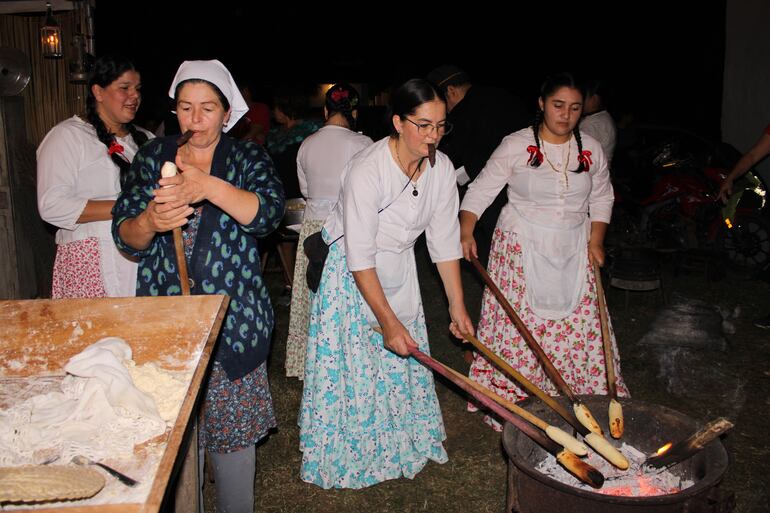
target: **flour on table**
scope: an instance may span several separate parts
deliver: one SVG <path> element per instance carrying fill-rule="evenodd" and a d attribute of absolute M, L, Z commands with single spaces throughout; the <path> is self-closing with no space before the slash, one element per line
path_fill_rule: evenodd
<path fill-rule="evenodd" d="M 131 348 L 121 339 L 110 337 L 97 342 L 69 360 L 64 368 L 69 374 L 62 380 L 60 389 L 37 395 L 0 412 L 0 466 L 14 466 L 40 462 L 41 455 L 57 454 L 62 463 L 69 462 L 74 455 L 83 455 L 94 460 L 132 458 L 134 446 L 166 432 L 167 426 L 173 424 L 186 392 L 186 374 L 168 372 L 151 363 L 137 367 L 132 360 Z"/>

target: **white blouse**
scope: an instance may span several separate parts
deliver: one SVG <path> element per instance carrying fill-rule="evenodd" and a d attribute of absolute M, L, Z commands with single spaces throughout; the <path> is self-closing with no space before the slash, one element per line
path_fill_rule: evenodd
<path fill-rule="evenodd" d="M 614 121 L 612 117 L 606 110 L 604 110 L 591 114 L 587 115 L 580 121 L 580 131 L 591 136 L 599 142 L 602 148 L 608 163 L 610 169 L 616 143 L 616 129 Z"/>
<path fill-rule="evenodd" d="M 462 258 L 459 232 L 458 211 L 459 203 L 453 164 L 445 154 L 436 151 L 436 165 L 425 170 L 417 181 L 411 183 L 395 162 L 388 146 L 388 136 L 358 153 L 349 163 L 344 173 L 340 199 L 324 224 L 332 242 L 343 234 L 348 268 L 353 271 L 375 268 L 377 252 L 401 253 L 412 248 L 418 236 L 425 230 L 429 252 L 433 263 Z M 387 208 L 378 214 L 378 209 Z"/>
<path fill-rule="evenodd" d="M 52 127 L 37 149 L 37 192 L 39 213 L 45 221 L 59 228 L 56 235 L 56 243 L 61 244 L 94 237 L 111 241 L 111 220 L 98 221 L 79 224 L 77 220 L 82 213 L 88 200 L 115 200 L 120 192 L 119 170 L 108 154 L 105 145 L 99 141 L 94 126 L 74 116 Z M 131 136 L 116 138 L 131 161 L 138 149 Z M 154 137 L 151 133 L 144 131 L 150 139 Z"/>
<path fill-rule="evenodd" d="M 587 134 L 582 134 L 583 149 L 590 151 L 592 163 L 588 173 L 574 173 L 570 171 L 578 168 L 576 139 L 572 136 L 569 143 L 551 144 L 541 140 L 541 150 L 546 158 L 537 169 L 526 164 L 530 156 L 526 148 L 535 143 L 531 127 L 518 131 L 504 138 L 476 179 L 470 185 L 460 208 L 473 213 L 479 217 L 492 202 L 502 188 L 507 185 L 508 202 L 501 211 L 497 226 L 506 231 L 515 231 L 519 215 L 536 224 L 561 228 L 568 228 L 587 221 L 589 214 L 591 221 L 610 222 L 614 196 L 606 160 L 598 142 Z"/>
<path fill-rule="evenodd" d="M 305 210 L 305 219 L 325 220 L 339 196 L 342 175 L 346 165 L 354 155 L 374 142 L 369 137 L 340 126 L 326 125 L 305 139 L 298 150 L 297 161 L 297 172 L 300 189 L 307 202 Z"/>
<path fill-rule="evenodd" d="M 104 144 L 98 140 L 94 126 L 75 116 L 54 126 L 37 149 L 37 192 L 39 213 L 43 219 L 59 228 L 56 234 L 56 244 L 64 244 L 90 238 L 98 239 L 100 251 L 100 270 L 107 297 L 126 297 L 135 295 L 137 264 L 120 253 L 111 236 L 112 220 L 77 223 L 88 200 L 115 200 L 120 192 L 119 168 L 111 159 Z M 116 138 L 128 159 L 132 160 L 138 149 L 131 136 Z M 150 132 L 140 129 L 150 138 L 154 137 Z"/>

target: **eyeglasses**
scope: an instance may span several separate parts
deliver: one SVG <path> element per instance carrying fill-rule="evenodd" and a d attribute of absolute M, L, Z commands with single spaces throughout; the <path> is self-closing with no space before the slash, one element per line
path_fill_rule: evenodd
<path fill-rule="evenodd" d="M 451 123 L 447 122 L 440 123 L 436 125 L 429 123 L 417 123 L 413 121 L 407 117 L 403 117 L 408 121 L 417 127 L 418 133 L 422 136 L 427 136 L 432 135 L 436 130 L 439 136 L 445 135 L 451 132 L 453 126 Z"/>

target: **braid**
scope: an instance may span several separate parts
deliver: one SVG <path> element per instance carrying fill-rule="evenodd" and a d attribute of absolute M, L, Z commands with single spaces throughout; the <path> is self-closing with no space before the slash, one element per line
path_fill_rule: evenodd
<path fill-rule="evenodd" d="M 147 142 L 148 138 L 146 134 L 138 129 L 133 123 L 126 124 L 126 126 L 130 133 L 134 142 L 137 146 L 139 149 L 143 144 Z"/>
<path fill-rule="evenodd" d="M 541 143 L 539 137 L 539 128 L 543 118 L 543 110 L 538 109 L 532 126 L 533 134 L 536 146 L 538 151 L 532 155 L 530 161 L 530 165 L 535 168 L 539 167 L 542 163 L 542 158 L 539 151 L 541 146 Z"/>
<path fill-rule="evenodd" d="M 350 130 L 355 130 L 356 123 L 356 119 L 352 116 L 353 110 L 350 105 L 350 102 L 346 102 L 347 104 L 341 107 L 336 111 L 344 116 L 349 126 Z"/>
<path fill-rule="evenodd" d="M 99 116 L 95 107 L 95 99 L 89 95 L 86 104 L 86 114 L 88 122 L 96 129 L 97 137 L 109 150 L 110 145 L 115 141 L 115 135 L 108 130 Z M 111 160 L 118 166 L 121 186 L 123 185 L 130 167 L 130 162 L 122 156 L 117 153 L 112 153 L 110 156 Z M 148 140 L 146 136 L 138 130 L 131 124 L 126 125 L 138 146 L 141 146 L 137 140 L 143 138 L 142 144 Z"/>
<path fill-rule="evenodd" d="M 583 149 L 582 144 L 582 139 L 577 125 L 573 130 L 573 134 L 576 140 L 577 145 L 578 149 L 578 157 L 581 154 Z M 578 159 L 579 165 L 577 169 L 570 171 L 576 173 L 580 173 L 584 171 L 585 167 L 583 161 L 579 158 Z"/>

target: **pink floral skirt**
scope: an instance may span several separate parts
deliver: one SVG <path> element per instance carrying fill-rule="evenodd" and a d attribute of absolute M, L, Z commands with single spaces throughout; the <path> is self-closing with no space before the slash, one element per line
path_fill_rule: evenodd
<path fill-rule="evenodd" d="M 98 238 L 94 237 L 58 245 L 53 269 L 52 288 L 52 299 L 71 298 L 84 298 L 105 297 L 106 293 L 100 264 L 101 258 L 100 246 Z"/>
<path fill-rule="evenodd" d="M 526 304 L 522 254 L 517 233 L 495 229 L 495 231 L 488 267 L 489 274 L 505 295 L 513 307 L 575 394 L 607 394 L 606 370 L 603 350 L 599 308 L 594 276 L 590 263 L 585 270 L 586 292 L 571 315 L 559 320 L 540 319 Z M 485 288 L 478 328 L 478 338 L 498 355 L 542 390 L 550 395 L 558 395 L 557 389 L 544 372 L 534 353 L 529 348 L 492 293 Z M 527 397 L 526 392 L 493 366 L 481 354 L 476 354 L 470 370 L 470 378 L 510 401 L 518 401 Z M 618 395 L 629 396 L 621 375 L 617 345 L 610 321 L 609 328 L 613 349 Z M 487 423 L 499 429 L 499 424 L 492 419 L 486 418 Z M 474 405 L 469 404 L 469 411 L 478 411 Z"/>

